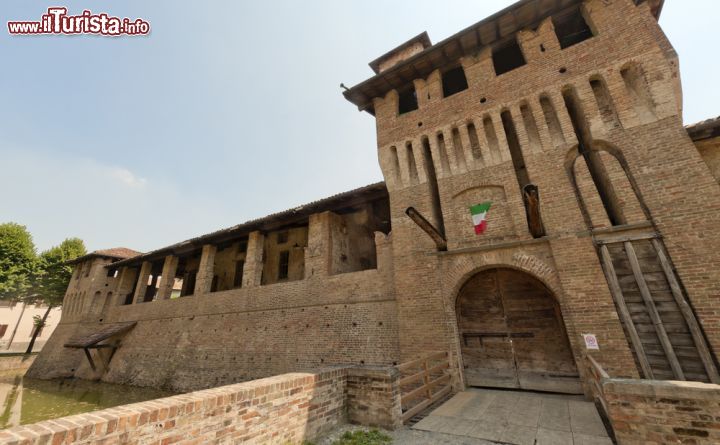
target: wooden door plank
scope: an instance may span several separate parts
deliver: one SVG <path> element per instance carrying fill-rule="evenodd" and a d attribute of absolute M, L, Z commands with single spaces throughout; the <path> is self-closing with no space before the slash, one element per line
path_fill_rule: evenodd
<path fill-rule="evenodd" d="M 681 289 L 664 248 L 661 242 L 653 238 L 652 242 L 668 282 L 673 296 L 687 324 L 694 341 L 696 347 L 711 382 L 716 384 L 720 383 L 720 377 L 705 339 L 698 322 L 692 309 L 686 299 Z"/>
<path fill-rule="evenodd" d="M 672 369 L 675 377 L 680 380 L 685 380 L 684 374 L 673 348 L 647 285 L 633 246 L 631 242 L 624 242 L 625 250 L 642 297 L 646 305 L 659 339 Z"/>
<path fill-rule="evenodd" d="M 607 245 L 602 244 L 600 248 L 602 259 L 605 269 L 610 289 L 619 310 L 619 314 L 622 320 L 625 325 L 645 378 L 650 379 L 654 379 L 654 373 L 649 363 L 641 341 L 631 316 L 625 303 L 624 296 L 618 281 L 610 254 Z"/>

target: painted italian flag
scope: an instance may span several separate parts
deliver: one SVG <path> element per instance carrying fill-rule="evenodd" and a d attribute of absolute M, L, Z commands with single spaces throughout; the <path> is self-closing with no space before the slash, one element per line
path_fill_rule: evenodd
<path fill-rule="evenodd" d="M 491 206 L 492 202 L 487 202 L 469 207 L 472 216 L 473 222 L 475 229 L 475 233 L 479 235 L 483 234 L 487 227 L 487 213 Z"/>

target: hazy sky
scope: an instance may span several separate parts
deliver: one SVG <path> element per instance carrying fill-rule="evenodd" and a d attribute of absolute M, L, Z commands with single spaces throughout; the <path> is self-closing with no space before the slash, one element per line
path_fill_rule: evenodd
<path fill-rule="evenodd" d="M 0 222 L 14 221 L 28 226 L 39 249 L 45 249 L 70 236 L 82 237 L 90 249 L 124 246 L 141 250 L 149 250 L 381 180 L 376 154 L 374 119 L 343 99 L 339 84 L 353 85 L 371 76 L 367 62 L 426 29 L 435 43 L 514 2 L 497 0 L 450 0 L 194 1 L 58 1 L 1 0 L 0 56 Z M 710 57 L 718 44 L 716 28 L 720 4 L 712 0 L 667 0 L 661 23 L 681 57 L 686 122 L 691 123 L 720 114 L 720 94 L 717 82 L 720 60 Z M 151 22 L 152 34 L 146 37 L 45 36 L 9 37 L 5 21 L 38 19 L 47 7 L 61 4 L 77 15 L 86 9 L 122 17 L 143 18 Z"/>

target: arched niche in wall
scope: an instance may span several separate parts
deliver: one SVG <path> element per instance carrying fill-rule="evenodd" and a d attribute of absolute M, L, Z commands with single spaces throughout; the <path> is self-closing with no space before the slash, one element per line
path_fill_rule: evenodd
<path fill-rule="evenodd" d="M 569 151 L 566 160 L 566 167 L 575 191 L 577 199 L 588 227 L 593 229 L 639 223 L 650 220 L 650 214 L 622 153 L 610 143 L 600 140 L 593 140 L 589 156 L 581 154 L 576 147 Z"/>
<path fill-rule="evenodd" d="M 516 230 L 508 206 L 505 189 L 501 186 L 495 185 L 486 185 L 468 188 L 456 194 L 451 199 L 450 206 L 443 206 L 446 230 L 448 242 L 458 246 L 474 243 L 478 241 L 479 236 L 475 234 L 472 218 L 469 207 L 486 202 L 492 202 L 491 207 L 487 214 L 488 227 L 482 238 L 493 238 L 516 235 Z"/>

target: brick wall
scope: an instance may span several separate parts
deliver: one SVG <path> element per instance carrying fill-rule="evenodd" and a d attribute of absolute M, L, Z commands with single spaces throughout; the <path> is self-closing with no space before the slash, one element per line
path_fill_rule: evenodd
<path fill-rule="evenodd" d="M 610 378 L 598 365 L 592 366 L 590 374 L 593 383 L 593 393 L 602 406 L 612 425 L 618 444 L 656 443 L 711 444 L 720 443 L 720 385 L 691 382 L 626 379 Z"/>
<path fill-rule="evenodd" d="M 339 367 L 310 373 L 294 373 L 124 406 L 17 427 L 0 432 L 0 444 L 32 444 L 63 443 L 67 444 L 116 443 L 198 444 L 203 443 L 258 443 L 296 444 L 315 438 L 348 418 L 355 423 L 392 427 L 400 425 L 387 419 L 399 419 L 399 393 L 391 389 L 397 387 L 397 374 L 392 370 L 372 369 L 368 370 Z M 389 407 L 397 407 L 398 413 L 391 413 Z"/>
<path fill-rule="evenodd" d="M 348 368 L 347 373 L 347 410 L 348 420 L 352 423 L 394 429 L 402 425 L 401 397 L 399 384 L 400 374 L 395 367 L 365 367 L 361 368 Z"/>

